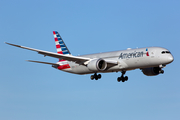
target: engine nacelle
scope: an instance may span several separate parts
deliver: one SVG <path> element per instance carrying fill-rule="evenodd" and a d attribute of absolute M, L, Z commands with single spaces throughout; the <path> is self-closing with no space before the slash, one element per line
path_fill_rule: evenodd
<path fill-rule="evenodd" d="M 89 70 L 96 72 L 99 71 L 103 71 L 107 68 L 107 64 L 106 61 L 100 58 L 101 59 L 95 59 L 90 61 L 87 66 Z"/>
<path fill-rule="evenodd" d="M 152 67 L 150 68 L 146 68 L 142 69 L 142 72 L 147 76 L 154 76 L 158 75 L 163 72 L 160 67 Z"/>

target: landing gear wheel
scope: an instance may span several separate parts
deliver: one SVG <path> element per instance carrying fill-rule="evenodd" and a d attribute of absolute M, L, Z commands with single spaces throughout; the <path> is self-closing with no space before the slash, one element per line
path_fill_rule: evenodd
<path fill-rule="evenodd" d="M 128 79 L 128 77 L 126 76 L 124 78 L 126 82 Z"/>
<path fill-rule="evenodd" d="M 92 74 L 90 78 L 91 78 L 91 80 L 95 79 L 96 80 L 101 79 L 101 74 L 96 75 L 98 74 L 96 72 L 93 76 Z"/>
<path fill-rule="evenodd" d="M 126 75 L 124 78 L 124 73 L 125 75 L 126 71 L 122 71 L 122 73 L 121 77 L 118 77 L 117 80 L 119 83 L 120 81 L 124 82 L 128 80 L 128 77 Z"/>
<path fill-rule="evenodd" d="M 98 79 L 101 79 L 101 74 L 98 74 Z"/>
<path fill-rule="evenodd" d="M 164 74 L 164 70 L 161 70 L 160 73 L 163 74 Z"/>
<path fill-rule="evenodd" d="M 118 77 L 117 80 L 119 82 L 123 79 L 120 77 Z"/>
<path fill-rule="evenodd" d="M 94 80 L 94 75 L 91 75 L 90 79 L 91 77 L 91 80 Z"/>

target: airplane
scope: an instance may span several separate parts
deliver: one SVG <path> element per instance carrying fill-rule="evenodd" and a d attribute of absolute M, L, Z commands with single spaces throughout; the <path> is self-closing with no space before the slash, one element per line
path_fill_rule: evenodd
<path fill-rule="evenodd" d="M 90 54 L 78 56 L 73 56 L 70 52 L 59 33 L 57 31 L 53 31 L 54 38 L 57 51 L 57 53 L 46 51 L 41 50 L 27 47 L 9 43 L 5 42 L 6 44 L 25 49 L 38 52 L 40 54 L 51 57 L 57 58 L 60 60 L 56 63 L 44 62 L 40 61 L 28 60 L 26 61 L 32 62 L 46 64 L 52 65 L 53 68 L 67 72 L 81 75 L 88 74 L 95 74 L 90 76 L 91 81 L 92 80 L 97 80 L 101 78 L 101 74 L 97 74 L 99 73 L 120 72 L 122 73 L 120 77 L 116 78 L 119 83 L 120 81 L 124 82 L 128 80 L 128 76 L 124 76 L 126 72 L 131 70 L 138 69 L 142 70 L 143 74 L 147 76 L 154 76 L 165 73 L 163 69 L 166 65 L 171 63 L 174 59 L 170 51 L 164 48 L 160 47 L 152 47 L 138 48 L 134 49 L 128 48 L 127 50 L 123 50 L 110 52 L 98 53 L 94 54 Z"/>

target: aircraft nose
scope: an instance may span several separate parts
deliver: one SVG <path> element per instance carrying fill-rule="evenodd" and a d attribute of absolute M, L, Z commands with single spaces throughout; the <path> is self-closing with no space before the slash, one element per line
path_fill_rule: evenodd
<path fill-rule="evenodd" d="M 170 56 L 168 56 L 168 62 L 170 63 L 174 61 L 174 59 L 172 55 Z"/>

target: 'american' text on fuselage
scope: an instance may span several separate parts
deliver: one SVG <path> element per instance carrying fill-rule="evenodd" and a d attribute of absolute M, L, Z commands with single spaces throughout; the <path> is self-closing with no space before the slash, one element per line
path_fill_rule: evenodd
<path fill-rule="evenodd" d="M 125 59 L 130 58 L 143 57 L 143 53 L 144 55 L 143 50 L 142 52 L 138 52 L 126 53 L 121 53 L 119 57 L 119 59 Z"/>

